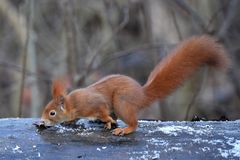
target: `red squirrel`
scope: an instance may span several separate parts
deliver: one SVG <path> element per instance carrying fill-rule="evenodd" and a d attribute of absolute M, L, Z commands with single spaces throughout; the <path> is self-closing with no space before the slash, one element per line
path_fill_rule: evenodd
<path fill-rule="evenodd" d="M 52 126 L 58 123 L 70 121 L 81 118 L 94 118 L 105 122 L 105 128 L 110 129 L 112 124 L 116 123 L 116 119 L 118 118 L 125 122 L 127 126 L 124 128 L 117 128 L 111 131 L 115 135 L 125 135 L 133 132 L 136 130 L 138 123 L 138 112 L 145 107 L 149 106 L 153 102 L 158 99 L 163 99 L 170 94 L 177 88 L 190 76 L 198 69 L 202 66 L 206 65 L 214 67 L 221 70 L 228 68 L 230 60 L 228 58 L 222 45 L 218 44 L 215 39 L 206 35 L 201 36 L 195 36 L 184 41 L 165 57 L 153 70 L 148 78 L 147 82 L 142 87 L 136 80 L 124 75 L 110 75 L 85 88 L 77 89 L 68 94 L 67 94 L 63 83 L 57 80 L 53 81 L 52 90 L 52 99 L 45 108 L 42 114 L 41 121 L 47 126 Z M 113 112 L 117 118 L 113 118 L 110 116 Z"/>

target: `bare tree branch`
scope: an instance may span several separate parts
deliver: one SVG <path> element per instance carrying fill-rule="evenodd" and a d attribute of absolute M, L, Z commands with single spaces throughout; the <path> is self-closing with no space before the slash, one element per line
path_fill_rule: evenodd
<path fill-rule="evenodd" d="M 205 32 L 207 31 L 206 24 L 202 17 L 184 0 L 174 0 L 175 4 L 176 4 L 182 9 L 190 16 L 191 16 L 193 20 L 201 30 L 201 31 Z"/>
<path fill-rule="evenodd" d="M 62 4 L 62 7 L 64 11 L 64 26 L 66 42 L 67 54 L 67 65 L 68 73 L 70 73 L 70 78 L 73 85 L 75 86 L 74 80 L 74 76 L 75 76 L 77 72 L 76 66 L 76 56 L 77 52 L 76 39 L 76 32 L 74 28 L 73 18 L 68 18 L 76 16 L 74 15 L 72 10 L 74 9 L 73 4 L 74 6 L 73 1 L 64 0 Z"/>
<path fill-rule="evenodd" d="M 139 46 L 124 50 L 116 52 L 112 54 L 110 55 L 112 56 L 105 58 L 107 59 L 103 59 L 102 63 L 98 65 L 90 71 L 93 71 L 94 71 L 99 69 L 105 66 L 109 63 L 117 59 L 127 56 L 131 54 L 138 53 L 137 51 L 144 51 L 160 49 L 164 47 L 168 48 L 172 48 L 170 47 L 175 45 L 174 44 L 170 45 L 162 44 L 144 44 L 140 46 Z M 88 72 L 90 73 L 92 72 Z M 169 47 L 166 47 L 167 46 Z"/>
<path fill-rule="evenodd" d="M 232 22 L 234 19 L 237 12 L 237 11 L 239 4 L 239 0 L 231 0 L 229 3 L 228 12 L 226 18 L 224 18 L 222 25 L 219 26 L 221 26 L 217 34 L 217 36 L 220 40 L 224 39 L 225 36 L 229 28 L 232 23 Z"/>
<path fill-rule="evenodd" d="M 206 26 L 206 27 L 209 32 L 209 27 L 211 26 L 214 21 L 214 19 L 215 21 L 221 12 L 222 12 L 226 5 L 228 6 L 230 1 L 225 2 L 227 3 L 222 4 L 222 6 L 220 7 L 213 13 Z"/>
<path fill-rule="evenodd" d="M 12 63 L 1 60 L 0 61 L 0 67 L 2 67 L 9 70 L 13 70 L 18 72 L 22 74 L 23 70 L 24 70 L 23 67 L 20 66 Z M 47 76 L 40 75 L 39 73 L 28 71 L 30 70 L 25 69 L 25 76 L 34 76 L 38 78 L 38 80 L 45 81 L 51 81 L 51 79 Z"/>
<path fill-rule="evenodd" d="M 106 41 L 99 45 L 100 46 L 96 49 L 95 53 L 87 67 L 87 69 L 86 73 L 90 73 L 89 72 L 92 68 L 92 66 L 94 62 L 99 54 L 99 53 L 103 48 L 107 46 L 116 35 L 119 31 L 120 31 L 125 27 L 129 20 L 129 8 L 127 7 L 125 7 L 123 11 L 124 11 L 124 18 L 123 20 L 115 30 L 114 30 L 112 34 Z"/>
<path fill-rule="evenodd" d="M 0 3 L 0 12 L 5 16 L 6 20 L 12 27 L 16 34 L 17 41 L 20 45 L 21 51 L 18 53 L 22 53 L 24 49 L 27 37 L 27 29 L 25 16 L 17 11 L 11 4 L 10 1 L 6 0 L 1 0 Z M 11 95 L 11 107 L 10 107 L 12 111 L 14 116 L 18 116 L 19 112 L 19 104 L 22 102 L 19 102 L 20 98 L 21 91 L 19 90 L 18 90 L 15 92 L 16 93 Z M 14 78 L 12 79 L 17 79 L 17 85 L 21 88 L 20 80 L 21 78 L 17 75 L 13 75 Z M 24 55 L 20 55 L 21 58 L 16 60 L 18 62 L 23 62 L 24 60 Z"/>
<path fill-rule="evenodd" d="M 183 37 L 180 30 L 179 25 L 178 25 L 176 16 L 174 11 L 172 9 L 171 12 L 173 18 L 173 22 L 175 26 L 179 40 L 182 41 L 183 39 Z"/>
<path fill-rule="evenodd" d="M 33 28 L 35 15 L 34 12 L 34 8 L 35 0 L 28 0 L 26 4 L 29 12 L 28 14 L 27 25 L 27 36 L 26 43 L 23 54 L 23 68 L 21 82 L 20 92 L 19 109 L 19 117 L 23 116 L 22 115 L 22 109 L 23 93 L 25 81 L 25 77 L 27 65 L 28 62 L 29 66 L 29 69 L 33 71 L 34 72 L 36 72 L 37 69 L 36 64 L 37 66 L 36 60 L 35 41 L 35 33 Z M 32 109 L 31 107 L 31 116 L 33 117 L 37 117 L 39 113 L 40 100 L 39 96 L 40 97 L 38 86 L 37 79 L 36 77 L 31 77 L 31 80 L 35 82 L 36 82 L 34 86 L 33 84 L 31 88 L 32 93 L 32 97 L 35 99 L 31 102 Z"/>
<path fill-rule="evenodd" d="M 18 36 L 16 37 L 18 38 L 21 45 L 24 46 L 27 38 L 26 35 L 27 30 L 26 29 L 26 21 L 25 16 L 15 11 L 17 10 L 13 8 L 13 7 L 8 0 L 1 0 L 0 3 L 0 12 L 1 12 L 6 16 L 8 21 L 15 31 Z"/>
<path fill-rule="evenodd" d="M 109 44 L 119 31 L 120 31 L 125 27 L 129 20 L 129 8 L 127 7 L 125 7 L 123 11 L 124 11 L 124 18 L 123 20 L 119 25 L 113 32 L 112 34 L 107 40 L 100 44 L 94 52 L 92 57 L 90 61 L 87 66 L 85 71 L 80 78 L 79 77 L 78 84 L 79 84 L 84 81 L 84 80 L 89 73 L 93 70 L 93 65 L 97 57 L 101 51 L 103 49 Z"/>

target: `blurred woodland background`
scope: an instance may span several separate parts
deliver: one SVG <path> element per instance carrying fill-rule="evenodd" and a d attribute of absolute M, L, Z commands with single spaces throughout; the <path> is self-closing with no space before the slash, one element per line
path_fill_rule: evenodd
<path fill-rule="evenodd" d="M 222 115 L 232 120 L 240 118 L 240 43 L 240 0 L 234 0 L 116 0 L 0 0 L 0 103 L 0 117 L 40 117 L 43 108 L 51 98 L 51 80 L 58 78 L 64 79 L 70 92 L 73 89 L 86 86 L 109 74 L 123 74 L 133 77 L 143 85 L 154 66 L 174 47 L 184 39 L 194 35 L 208 34 L 213 36 L 223 43 L 232 59 L 232 67 L 228 73 L 221 73 L 212 69 L 206 68 L 201 69 L 182 85 L 179 89 L 166 99 L 160 102 L 156 102 L 152 106 L 141 113 L 139 118 L 169 120 L 190 120 L 195 115 L 212 119 L 219 119 Z"/>

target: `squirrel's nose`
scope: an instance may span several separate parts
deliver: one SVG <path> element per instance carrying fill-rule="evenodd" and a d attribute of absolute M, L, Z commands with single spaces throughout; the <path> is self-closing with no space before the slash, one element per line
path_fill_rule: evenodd
<path fill-rule="evenodd" d="M 46 129 L 48 127 L 46 126 L 44 121 L 41 120 L 33 123 L 37 128 L 42 129 Z"/>
<path fill-rule="evenodd" d="M 40 119 L 39 124 L 45 125 L 43 124 L 45 124 L 45 120 L 44 119 Z"/>
<path fill-rule="evenodd" d="M 46 127 L 48 127 L 53 126 L 52 122 L 50 120 L 46 119 L 41 119 L 39 123 L 41 124 L 39 125 L 42 125 Z"/>
<path fill-rule="evenodd" d="M 39 125 L 45 125 L 45 122 L 42 120 L 40 120 L 39 123 Z"/>

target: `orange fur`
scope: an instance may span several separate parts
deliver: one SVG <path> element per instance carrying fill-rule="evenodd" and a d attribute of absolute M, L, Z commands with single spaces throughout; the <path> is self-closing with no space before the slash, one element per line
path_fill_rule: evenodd
<path fill-rule="evenodd" d="M 193 37 L 185 41 L 181 44 L 170 54 L 160 63 L 157 65 L 150 75 L 147 82 L 144 86 L 144 91 L 149 98 L 148 101 L 151 102 L 157 99 L 162 99 L 169 95 L 171 92 L 184 82 L 185 79 L 187 78 L 195 71 L 200 67 L 206 64 L 207 65 L 215 67 L 221 70 L 224 70 L 228 68 L 230 61 L 226 54 L 224 48 L 220 44 L 216 43 L 216 40 L 208 36 L 202 36 L 198 37 Z"/>
<path fill-rule="evenodd" d="M 225 69 L 228 67 L 229 61 L 222 46 L 217 43 L 214 39 L 208 36 L 200 36 L 188 39 L 181 44 L 157 65 L 150 75 L 146 84 L 142 86 L 132 78 L 122 75 L 110 75 L 95 83 L 85 88 L 75 90 L 67 95 L 63 84 L 58 81 L 54 81 L 53 86 L 53 99 L 45 108 L 42 115 L 42 119 L 46 125 L 53 125 L 60 122 L 71 121 L 80 118 L 92 117 L 106 122 L 105 128 L 110 129 L 112 123 L 116 123 L 116 119 L 120 118 L 127 124 L 127 128 L 118 128 L 112 131 L 114 135 L 122 135 L 131 133 L 137 129 L 137 114 L 143 107 L 148 105 L 157 99 L 162 99 L 169 95 L 179 86 L 195 71 L 200 67 L 206 64 L 210 66 L 213 66 L 219 69 Z M 52 116 L 50 111 L 56 111 L 56 115 Z M 58 96 L 62 96 L 63 101 L 59 100 Z M 110 116 L 113 112 L 116 118 Z"/>
<path fill-rule="evenodd" d="M 56 98 L 62 95 L 62 96 L 65 95 L 66 95 L 65 87 L 63 83 L 64 82 L 62 82 L 59 80 L 54 80 L 52 86 L 52 92 L 53 98 Z"/>

